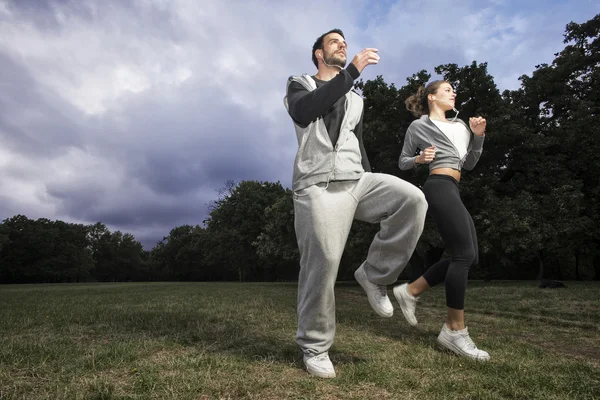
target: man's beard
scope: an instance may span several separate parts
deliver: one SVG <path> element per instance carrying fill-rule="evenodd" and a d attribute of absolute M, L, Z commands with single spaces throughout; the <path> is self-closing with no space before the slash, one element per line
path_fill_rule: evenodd
<path fill-rule="evenodd" d="M 341 58 L 334 53 L 331 57 L 326 54 L 325 54 L 324 58 L 324 62 L 326 65 L 333 66 L 337 66 L 341 68 L 344 68 L 346 64 L 346 60 Z"/>

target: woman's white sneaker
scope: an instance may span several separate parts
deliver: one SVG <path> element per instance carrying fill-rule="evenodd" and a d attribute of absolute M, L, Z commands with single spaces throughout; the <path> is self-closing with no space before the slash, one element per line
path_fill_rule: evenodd
<path fill-rule="evenodd" d="M 335 378 L 336 374 L 333 365 L 330 360 L 327 352 L 320 354 L 316 356 L 308 357 L 305 354 L 303 360 L 308 372 L 312 375 L 323 378 Z"/>
<path fill-rule="evenodd" d="M 467 328 L 459 331 L 453 331 L 447 328 L 447 324 L 444 324 L 439 335 L 438 336 L 437 341 L 440 346 L 453 352 L 460 356 L 468 357 L 480 361 L 488 361 L 490 358 L 489 354 L 485 351 L 478 349 L 470 337 Z"/>
<path fill-rule="evenodd" d="M 393 290 L 394 295 L 399 304 L 403 314 L 409 325 L 413 326 L 417 326 L 417 320 L 415 314 L 416 305 L 418 298 L 413 296 L 408 293 L 408 285 L 406 283 L 395 287 Z"/>

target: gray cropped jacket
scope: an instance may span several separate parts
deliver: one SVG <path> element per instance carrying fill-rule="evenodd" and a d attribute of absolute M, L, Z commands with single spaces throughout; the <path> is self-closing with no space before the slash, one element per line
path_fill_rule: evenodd
<path fill-rule="evenodd" d="M 471 135 L 471 139 L 464 157 L 460 158 L 459 153 L 455 146 L 447 137 L 431 120 L 428 115 L 422 115 L 420 118 L 412 122 L 407 131 L 405 136 L 403 148 L 399 160 L 399 167 L 403 170 L 407 170 L 415 167 L 416 151 L 425 149 L 432 146 L 436 147 L 435 158 L 428 164 L 430 170 L 443 167 L 451 168 L 460 171 L 461 169 L 472 170 L 477 163 L 481 154 L 485 136 L 477 136 L 470 130 L 469 126 L 459 119 L 456 120 L 465 126 Z"/>

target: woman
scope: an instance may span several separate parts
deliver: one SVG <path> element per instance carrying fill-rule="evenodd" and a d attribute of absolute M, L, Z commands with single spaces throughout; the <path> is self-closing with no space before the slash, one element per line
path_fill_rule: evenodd
<path fill-rule="evenodd" d="M 409 324 L 416 325 L 415 310 L 417 296 L 441 282 L 445 282 L 447 311 L 447 319 L 437 339 L 438 344 L 460 355 L 479 360 L 489 360 L 489 354 L 477 348 L 470 338 L 464 320 L 464 302 L 469 268 L 478 263 L 478 246 L 474 223 L 460 198 L 459 183 L 462 169 L 471 170 L 476 164 L 480 156 L 485 136 L 486 120 L 480 117 L 470 118 L 468 127 L 462 120 L 457 119 L 458 112 L 454 107 L 456 96 L 451 85 L 445 81 L 433 81 L 405 101 L 407 109 L 420 118 L 412 122 L 407 131 L 399 163 L 401 170 L 407 170 L 421 164 L 428 164 L 430 172 L 423 189 L 429 207 L 428 212 L 432 217 L 451 257 L 440 261 L 433 265 L 415 282 L 394 287 L 394 293 Z M 457 115 L 451 120 L 447 120 L 445 115 L 447 110 L 454 110 Z M 414 157 L 418 149 L 421 153 Z"/>

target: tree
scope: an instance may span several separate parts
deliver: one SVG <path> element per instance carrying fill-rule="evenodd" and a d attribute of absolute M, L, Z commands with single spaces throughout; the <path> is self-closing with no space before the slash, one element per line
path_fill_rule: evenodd
<path fill-rule="evenodd" d="M 215 205 L 206 223 L 208 232 L 212 242 L 211 253 L 207 260 L 213 265 L 224 269 L 229 272 L 236 271 L 239 281 L 263 279 L 264 275 L 264 261 L 260 260 L 253 245 L 259 236 L 266 221 L 265 210 L 276 202 L 285 192 L 280 183 L 261 182 L 255 181 L 243 181 L 236 186 L 227 188 L 227 195 L 221 198 Z"/>
<path fill-rule="evenodd" d="M 286 189 L 282 195 L 270 206 L 265 209 L 265 222 L 259 235 L 253 243 L 256 248 L 257 254 L 264 264 L 265 276 L 268 280 L 293 280 L 297 279 L 299 271 L 299 259 L 300 259 L 294 225 L 294 217 L 293 194 L 292 190 Z"/>
<path fill-rule="evenodd" d="M 201 226 L 182 225 L 171 230 L 168 236 L 164 238 L 153 250 L 153 257 L 158 263 L 168 279 L 175 280 L 207 280 L 211 280 L 211 272 L 205 268 L 204 256 L 205 240 L 204 230 Z"/>
<path fill-rule="evenodd" d="M 521 90 L 505 94 L 512 102 L 511 113 L 517 118 L 521 118 L 527 128 L 532 132 L 520 146 L 515 146 L 511 151 L 506 175 L 503 181 L 512 183 L 513 191 L 528 190 L 542 206 L 540 220 L 553 222 L 544 225 L 543 234 L 545 250 L 540 256 L 540 265 L 548 264 L 552 260 L 573 260 L 567 264 L 574 264 L 575 276 L 579 277 L 579 264 L 582 259 L 595 260 L 596 278 L 600 280 L 600 269 L 598 255 L 600 240 L 596 227 L 599 223 L 598 206 L 599 201 L 600 145 L 596 139 L 600 122 L 600 95 L 598 91 L 600 80 L 600 15 L 596 15 L 593 19 L 582 24 L 570 23 L 566 26 L 565 41 L 568 45 L 556 57 L 551 65 L 544 64 L 537 66 L 531 77 L 523 74 Z M 559 277 L 563 274 L 559 265 L 554 265 L 548 277 Z"/>
<path fill-rule="evenodd" d="M 0 282 L 61 282 L 80 281 L 87 278 L 93 263 L 89 246 L 87 226 L 78 224 L 66 223 L 62 221 L 53 221 L 43 218 L 33 221 L 22 215 L 18 215 L 4 221 L 1 226 L 0 235 Z"/>

